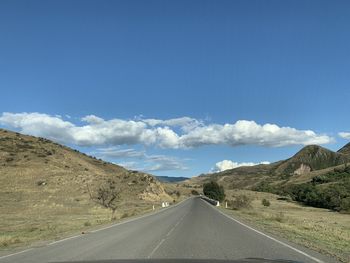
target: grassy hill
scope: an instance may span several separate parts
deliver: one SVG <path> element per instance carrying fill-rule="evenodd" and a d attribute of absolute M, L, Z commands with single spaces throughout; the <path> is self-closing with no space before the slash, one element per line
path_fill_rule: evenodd
<path fill-rule="evenodd" d="M 79 230 L 95 225 L 110 221 L 110 211 L 104 208 L 91 200 L 89 193 L 96 191 L 100 185 L 112 181 L 120 193 L 118 208 L 116 213 L 117 219 L 145 212 L 151 209 L 153 204 L 159 204 L 161 200 L 174 200 L 164 190 L 162 184 L 149 174 L 127 170 L 122 167 L 93 158 L 70 148 L 45 139 L 20 134 L 0 129 L 0 249 L 15 244 L 27 244 L 36 240 L 52 238 L 57 238 L 72 231 Z"/>

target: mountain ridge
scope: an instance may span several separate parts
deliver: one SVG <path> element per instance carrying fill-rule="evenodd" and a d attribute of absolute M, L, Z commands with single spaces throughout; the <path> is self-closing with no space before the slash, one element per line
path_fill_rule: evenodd
<path fill-rule="evenodd" d="M 301 177 L 308 178 L 307 175 L 320 174 L 324 170 L 327 171 L 332 167 L 337 167 L 350 162 L 350 154 L 347 154 L 348 150 L 350 151 L 350 143 L 335 152 L 321 146 L 315 145 L 309 145 L 304 147 L 291 157 L 287 159 L 268 164 L 261 164 L 253 166 L 244 166 L 219 172 L 193 177 L 186 182 L 197 185 L 213 180 L 218 182 L 230 189 L 241 188 L 254 188 L 259 183 L 265 180 L 274 180 L 275 182 L 279 182 L 291 180 L 296 180 Z"/>

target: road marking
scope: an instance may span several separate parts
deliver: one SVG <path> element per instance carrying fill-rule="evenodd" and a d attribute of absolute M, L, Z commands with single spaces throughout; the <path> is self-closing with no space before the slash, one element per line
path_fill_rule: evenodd
<path fill-rule="evenodd" d="M 12 254 L 4 255 L 6 256 L 1 256 L 0 259 L 6 258 L 11 256 L 16 255 L 27 252 L 31 250 L 33 250 L 33 248 L 31 248 L 18 252 Z"/>
<path fill-rule="evenodd" d="M 165 240 L 166 239 L 162 239 L 158 245 L 154 248 L 148 257 L 148 258 L 152 258 L 151 257 L 161 245 Z"/>
<path fill-rule="evenodd" d="M 324 261 L 318 259 L 292 246 L 279 240 L 268 235 L 245 224 L 224 213 L 218 209 L 215 208 L 211 205 L 205 201 L 201 199 L 204 202 L 212 208 L 219 212 L 220 213 L 224 216 L 245 227 L 259 234 L 276 242 L 288 248 L 293 250 L 298 253 L 303 255 L 319 263 L 324 263 Z"/>
<path fill-rule="evenodd" d="M 166 237 L 170 236 L 170 235 L 174 229 L 175 229 L 176 225 L 166 234 Z"/>
<path fill-rule="evenodd" d="M 48 246 L 56 244 L 64 241 L 76 238 L 82 235 L 76 235 L 74 236 L 73 236 L 66 238 L 60 240 L 54 241 L 48 244 Z"/>
<path fill-rule="evenodd" d="M 154 212 L 151 212 L 145 215 L 128 220 L 115 224 L 102 228 L 96 230 L 90 231 L 88 232 L 93 233 L 94 233 L 111 228 L 117 226 L 131 222 L 147 217 L 158 214 L 167 210 L 178 206 L 188 200 L 194 197 L 189 197 L 191 198 L 187 198 L 176 204 L 162 209 Z M 65 238 L 60 240 L 54 241 L 46 245 L 49 246 L 65 241 L 79 237 L 80 237 L 84 236 L 80 234 L 78 235 L 77 235 Z M 0 259 L 9 257 L 23 253 L 27 252 L 34 249 L 35 248 L 29 248 L 29 249 L 6 255 L 0 257 Z"/>
<path fill-rule="evenodd" d="M 163 239 L 161 241 L 152 251 L 149 255 L 148 258 L 151 258 L 152 256 L 159 248 L 163 243 L 171 234 L 174 230 L 184 218 L 188 213 L 187 213 L 183 216 L 182 216 L 174 226 L 174 227 L 170 229 L 166 235 L 167 236 Z"/>

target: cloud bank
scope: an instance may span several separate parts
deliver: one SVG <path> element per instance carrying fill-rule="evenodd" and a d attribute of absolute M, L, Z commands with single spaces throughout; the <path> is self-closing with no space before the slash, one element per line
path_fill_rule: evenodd
<path fill-rule="evenodd" d="M 186 170 L 188 169 L 185 165 L 183 160 L 175 157 L 162 155 L 149 155 L 144 152 L 146 151 L 139 151 L 132 149 L 120 149 L 116 147 L 111 147 L 107 148 L 100 148 L 90 154 L 103 159 L 124 159 L 138 160 L 136 161 L 125 161 L 117 164 L 125 167 L 129 169 L 142 171 L 147 172 L 163 171 L 180 170 Z"/>
<path fill-rule="evenodd" d="M 344 139 L 350 140 L 350 132 L 342 132 L 338 133 L 339 136 Z"/>
<path fill-rule="evenodd" d="M 211 172 L 219 172 L 227 170 L 232 169 L 243 166 L 252 166 L 260 164 L 268 164 L 271 162 L 265 161 L 258 163 L 248 162 L 244 162 L 240 163 L 229 160 L 222 160 L 224 161 L 217 162 L 214 167 L 215 168 L 212 168 Z"/>
<path fill-rule="evenodd" d="M 115 119 L 105 120 L 94 115 L 89 115 L 82 118 L 80 124 L 65 120 L 59 115 L 54 116 L 42 113 L 14 113 L 4 112 L 0 117 L 0 125 L 16 129 L 23 133 L 48 138 L 63 143 L 81 146 L 103 146 L 132 145 L 139 144 L 171 149 L 181 149 L 192 148 L 209 145 L 226 145 L 234 147 L 240 145 L 255 145 L 273 147 L 277 147 L 293 145 L 326 144 L 332 142 L 333 138 L 323 134 L 318 134 L 311 130 L 300 130 L 289 127 L 280 127 L 275 124 L 258 124 L 254 121 L 240 120 L 234 123 L 219 124 L 211 123 L 207 124 L 200 120 L 188 117 L 164 120 L 154 119 L 146 119 L 138 118 L 133 120 Z"/>

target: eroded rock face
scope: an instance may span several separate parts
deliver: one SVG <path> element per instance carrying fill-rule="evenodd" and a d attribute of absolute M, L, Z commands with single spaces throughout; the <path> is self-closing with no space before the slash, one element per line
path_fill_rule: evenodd
<path fill-rule="evenodd" d="M 161 184 L 157 181 L 151 176 L 147 175 L 144 175 L 144 176 L 142 179 L 146 181 L 148 184 L 145 190 L 140 194 L 139 193 L 139 197 L 141 200 L 154 201 L 163 200 L 164 198 L 168 201 L 169 197 L 166 193 L 164 189 Z"/>
<path fill-rule="evenodd" d="M 293 174 L 300 175 L 307 173 L 311 171 L 311 167 L 305 164 L 301 164 L 299 168 L 293 172 L 295 173 Z"/>

